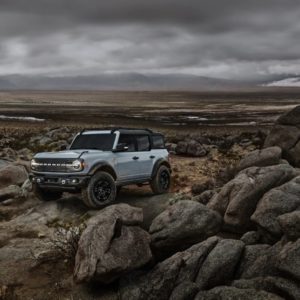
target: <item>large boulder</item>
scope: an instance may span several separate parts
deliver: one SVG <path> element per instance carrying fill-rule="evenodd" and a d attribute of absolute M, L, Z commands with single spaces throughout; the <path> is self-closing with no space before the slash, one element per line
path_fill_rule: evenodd
<path fill-rule="evenodd" d="M 287 159 L 290 163 L 296 166 L 300 166 L 300 106 L 297 106 L 292 110 L 278 119 L 275 125 L 270 132 L 265 141 L 264 147 L 279 146 L 283 151 L 283 157 Z"/>
<path fill-rule="evenodd" d="M 251 167 L 262 167 L 274 165 L 279 164 L 281 159 L 282 151 L 280 147 L 274 146 L 275 147 L 264 148 L 266 149 L 252 151 L 241 160 L 237 168 L 238 171 Z"/>
<path fill-rule="evenodd" d="M 283 247 L 276 257 L 275 266 L 279 273 L 288 277 L 289 278 L 293 279 L 298 282 L 300 281 L 300 239 L 296 240 L 298 241 L 293 242 L 289 242 L 283 246 Z"/>
<path fill-rule="evenodd" d="M 26 167 L 10 164 L 0 168 L 0 188 L 5 187 L 9 185 L 22 185 L 28 177 L 28 174 L 25 168 Z"/>
<path fill-rule="evenodd" d="M 289 165 L 285 164 L 265 167 L 251 167 L 242 171 L 232 180 L 225 185 L 218 194 L 213 197 L 207 205 L 208 207 L 217 211 L 224 217 L 225 226 L 230 230 L 240 232 L 238 231 L 243 231 L 251 227 L 250 217 L 254 213 L 257 203 L 266 192 L 273 188 L 281 185 L 295 177 L 297 175 L 297 171 Z"/>
<path fill-rule="evenodd" d="M 239 289 L 235 287 L 221 286 L 207 291 L 203 291 L 199 292 L 195 298 L 195 300 L 217 300 L 215 299 L 222 300 L 254 300 L 252 299 L 259 300 L 283 300 L 284 298 L 278 296 L 272 293 L 270 293 L 253 289 Z"/>
<path fill-rule="evenodd" d="M 21 196 L 21 191 L 22 191 L 20 187 L 15 185 L 11 185 L 2 189 L 0 189 L 0 202 L 7 199 L 12 198 L 18 197 Z"/>
<path fill-rule="evenodd" d="M 298 283 L 294 281 L 289 278 L 280 277 L 276 276 L 268 276 L 264 277 L 258 277 L 251 279 L 245 279 L 235 280 L 230 285 L 240 289 L 248 289 L 263 290 L 273 294 L 282 295 L 287 299 L 297 300 L 300 299 L 300 289 Z"/>
<path fill-rule="evenodd" d="M 74 277 L 77 282 L 87 282 L 93 280 L 105 283 L 111 282 L 122 275 L 128 272 L 143 266 L 150 262 L 152 258 L 152 254 L 150 248 L 150 235 L 138 226 L 143 222 L 143 216 L 142 209 L 132 207 L 126 204 L 117 204 L 106 208 L 87 221 L 87 227 L 83 232 L 79 241 L 75 264 Z"/>
<path fill-rule="evenodd" d="M 292 212 L 300 208 L 300 175 L 292 180 L 278 187 L 274 188 L 264 195 L 258 203 L 257 207 L 251 218 L 251 220 L 257 224 L 264 234 L 270 238 L 278 239 L 282 236 L 283 232 L 279 222 L 278 216 Z"/>
<path fill-rule="evenodd" d="M 187 288 L 185 294 L 181 296 L 181 300 L 185 296 L 194 292 L 194 287 L 191 292 L 191 282 L 194 282 L 200 269 L 208 254 L 215 246 L 219 239 L 215 237 L 212 237 L 203 242 L 193 246 L 183 252 L 179 252 L 167 259 L 159 263 L 147 273 L 139 273 L 131 274 L 121 279 L 120 288 L 120 293 L 121 299 L 144 300 L 169 299 L 171 294 L 174 300 L 176 291 L 183 282 L 189 282 L 190 288 Z"/>
<path fill-rule="evenodd" d="M 248 271 L 257 259 L 267 253 L 270 247 L 270 245 L 264 244 L 257 244 L 253 245 L 246 245 L 242 254 L 238 267 L 236 271 L 236 278 L 241 278 L 245 277 Z"/>
<path fill-rule="evenodd" d="M 188 145 L 187 148 L 187 152 L 186 154 L 190 156 L 199 157 L 205 156 L 207 153 L 206 149 L 199 143 L 195 141 L 191 141 Z"/>
<path fill-rule="evenodd" d="M 300 210 L 296 210 L 298 211 L 292 211 L 294 212 L 284 214 L 278 217 L 278 221 L 282 231 L 287 238 L 291 240 L 295 240 L 299 238 L 300 238 Z"/>
<path fill-rule="evenodd" d="M 207 150 L 205 149 L 203 145 L 198 142 L 194 140 L 189 140 L 191 141 L 180 141 L 177 145 L 175 149 L 176 154 L 186 155 L 190 156 L 199 157 L 204 156 L 207 154 Z"/>
<path fill-rule="evenodd" d="M 236 267 L 239 261 L 245 246 L 243 242 L 238 240 L 224 239 L 219 242 L 209 254 L 200 269 L 196 279 L 196 283 L 200 289 L 207 289 L 212 288 L 216 286 L 225 284 L 234 278 Z M 222 272 L 219 271 L 222 270 Z"/>
<path fill-rule="evenodd" d="M 246 252 L 242 257 L 240 269 L 242 272 L 238 271 L 237 275 L 241 278 L 246 279 L 250 279 L 258 277 L 275 276 L 280 276 L 299 282 L 300 276 L 300 238 L 294 242 L 291 241 L 286 243 L 282 240 L 270 247 L 254 246 L 255 245 L 246 247 Z M 255 253 L 256 250 L 259 253 Z"/>
<path fill-rule="evenodd" d="M 151 244 L 156 251 L 163 252 L 174 252 L 188 248 L 191 245 L 200 242 L 213 235 L 219 232 L 222 224 L 222 217 L 216 212 L 197 202 L 189 200 L 182 200 L 170 206 L 163 212 L 154 219 L 150 227 L 149 233 L 151 234 Z"/>

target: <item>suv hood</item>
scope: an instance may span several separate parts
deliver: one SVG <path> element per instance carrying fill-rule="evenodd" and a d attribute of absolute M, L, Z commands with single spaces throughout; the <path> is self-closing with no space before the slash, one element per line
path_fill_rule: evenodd
<path fill-rule="evenodd" d="M 44 152 L 38 153 L 33 157 L 36 158 L 63 159 L 74 159 L 79 158 L 79 156 L 83 158 L 87 155 L 89 154 L 93 154 L 97 153 L 98 155 L 104 152 L 100 150 L 63 150 L 65 151 L 51 152 Z"/>

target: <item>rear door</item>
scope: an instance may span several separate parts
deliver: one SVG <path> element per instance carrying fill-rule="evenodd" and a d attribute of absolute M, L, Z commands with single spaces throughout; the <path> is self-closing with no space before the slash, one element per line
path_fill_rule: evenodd
<path fill-rule="evenodd" d="M 151 143 L 149 135 L 145 134 L 145 135 L 135 135 L 138 153 L 138 160 L 140 176 L 147 178 L 150 178 L 152 170 L 153 159 L 151 155 Z"/>

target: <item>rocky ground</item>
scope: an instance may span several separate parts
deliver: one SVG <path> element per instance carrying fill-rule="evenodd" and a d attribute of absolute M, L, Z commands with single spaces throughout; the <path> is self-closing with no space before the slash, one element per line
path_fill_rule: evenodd
<path fill-rule="evenodd" d="M 30 159 L 35 151 L 56 150 L 70 141 L 77 128 L 48 128 L 37 131 L 1 130 L 0 189 L 0 299 L 179 299 L 300 299 L 300 168 L 300 106 L 279 119 L 268 135 L 258 132 L 219 136 L 191 134 L 187 136 L 167 136 L 168 146 L 174 171 L 172 193 L 167 195 L 153 196 L 148 188 L 129 187 L 122 191 L 115 204 L 98 211 L 87 209 L 76 195 L 65 194 L 59 201 L 42 203 L 33 196 L 28 176 Z"/>

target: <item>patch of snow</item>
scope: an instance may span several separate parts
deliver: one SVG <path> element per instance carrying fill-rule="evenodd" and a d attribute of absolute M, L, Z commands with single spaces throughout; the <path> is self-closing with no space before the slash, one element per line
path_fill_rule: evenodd
<path fill-rule="evenodd" d="M 42 122 L 46 120 L 44 119 L 43 119 L 32 117 L 24 117 L 12 116 L 0 115 L 0 120 L 10 120 L 25 121 L 38 122 Z"/>
<path fill-rule="evenodd" d="M 293 78 L 288 78 L 281 80 L 272 82 L 264 85 L 264 86 L 273 87 L 300 87 L 300 78 L 298 77 L 291 77 Z"/>

